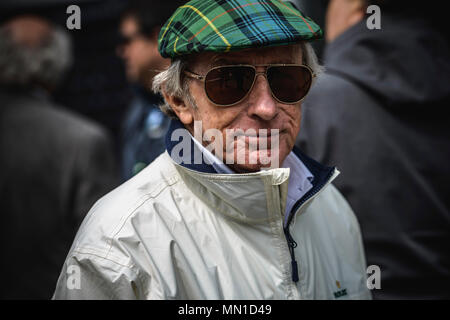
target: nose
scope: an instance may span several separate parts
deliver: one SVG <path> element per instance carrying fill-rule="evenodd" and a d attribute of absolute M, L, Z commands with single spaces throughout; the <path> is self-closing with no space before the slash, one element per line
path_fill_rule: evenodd
<path fill-rule="evenodd" d="M 269 84 L 265 75 L 263 72 L 258 72 L 256 76 L 255 82 L 249 97 L 249 102 L 250 104 L 248 110 L 249 116 L 256 117 L 266 121 L 269 121 L 276 117 L 278 110 L 276 102 L 273 97 L 271 91 Z"/>

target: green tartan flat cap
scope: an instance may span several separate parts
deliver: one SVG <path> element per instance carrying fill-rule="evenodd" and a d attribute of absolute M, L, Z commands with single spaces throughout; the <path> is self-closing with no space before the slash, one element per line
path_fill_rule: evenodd
<path fill-rule="evenodd" d="M 162 28 L 158 40 L 158 48 L 161 55 L 166 58 L 174 58 L 178 56 L 207 51 L 220 52 L 227 52 L 240 50 L 248 48 L 284 45 L 296 43 L 300 41 L 308 41 L 322 38 L 323 32 L 317 24 L 298 10 L 289 2 L 274 0 L 192 0 L 179 7 L 168 20 Z"/>

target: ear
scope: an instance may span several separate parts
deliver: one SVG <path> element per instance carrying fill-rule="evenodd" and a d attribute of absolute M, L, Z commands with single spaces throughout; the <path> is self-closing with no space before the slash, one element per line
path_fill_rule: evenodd
<path fill-rule="evenodd" d="M 186 104 L 186 103 L 183 99 L 173 96 L 167 94 L 165 90 L 163 90 L 163 94 L 164 98 L 166 101 L 171 107 L 182 123 L 188 128 L 192 127 L 193 125 L 194 116 L 192 107 Z"/>

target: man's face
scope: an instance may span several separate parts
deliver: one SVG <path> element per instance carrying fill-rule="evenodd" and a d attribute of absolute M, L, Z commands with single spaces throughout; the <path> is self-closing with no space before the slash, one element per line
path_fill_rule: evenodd
<path fill-rule="evenodd" d="M 179 118 L 192 133 L 193 121 L 202 121 L 203 132 L 209 129 L 217 129 L 222 132 L 223 144 L 223 155 L 231 156 L 236 160 L 236 155 L 227 154 L 227 129 L 241 129 L 245 131 L 252 129 L 256 130 L 265 129 L 270 133 L 270 129 L 279 129 L 279 136 L 275 135 L 266 138 L 257 136 L 245 136 L 245 149 L 238 149 L 237 142 L 234 143 L 233 152 L 245 153 L 246 162 L 242 164 L 228 164 L 233 170 L 239 173 L 246 172 L 255 172 L 268 165 L 261 164 L 261 152 L 269 152 L 269 158 L 274 156 L 269 150 L 274 139 L 279 139 L 279 146 L 276 150 L 280 165 L 292 149 L 300 127 L 301 111 L 301 103 L 293 104 L 283 104 L 273 98 L 267 79 L 262 75 L 257 75 L 254 85 L 245 99 L 237 104 L 229 107 L 218 106 L 209 101 L 205 93 L 203 81 L 190 80 L 190 92 L 198 108 L 188 107 L 189 113 Z M 249 49 L 237 52 L 218 54 L 207 52 L 198 55 L 189 70 L 204 76 L 211 67 L 238 64 L 248 64 L 252 65 L 269 64 L 302 64 L 302 56 L 298 46 L 284 46 L 271 48 Z M 267 148 L 261 148 L 250 153 L 249 144 L 267 144 Z M 258 159 L 257 164 L 251 164 L 248 160 L 250 156 Z M 267 67 L 257 67 L 257 72 L 264 72 Z M 203 142 L 205 146 L 211 142 Z"/>
<path fill-rule="evenodd" d="M 146 37 L 139 33 L 139 27 L 135 17 L 130 16 L 123 19 L 120 28 L 120 32 L 125 41 L 120 47 L 119 54 L 124 61 L 126 66 L 126 74 L 128 79 L 132 82 L 139 82 L 145 86 L 149 86 L 149 81 L 154 73 L 151 71 L 157 69 L 162 69 L 169 62 L 161 57 L 157 49 L 157 43 L 156 36 L 150 35 Z"/>

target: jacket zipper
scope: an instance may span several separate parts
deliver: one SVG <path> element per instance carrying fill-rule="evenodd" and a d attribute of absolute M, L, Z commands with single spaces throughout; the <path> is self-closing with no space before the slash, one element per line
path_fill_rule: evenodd
<path fill-rule="evenodd" d="M 295 282 L 295 283 L 299 281 L 298 271 L 298 267 L 297 262 L 295 258 L 295 254 L 294 250 L 297 246 L 297 244 L 290 234 L 289 227 L 287 227 L 283 229 L 287 240 L 291 258 L 292 276 L 292 281 Z"/>
<path fill-rule="evenodd" d="M 323 183 L 319 184 L 314 187 L 309 191 L 309 195 L 303 197 L 296 202 L 293 207 L 289 215 L 287 223 L 285 227 L 283 228 L 288 245 L 290 253 L 291 258 L 292 276 L 292 281 L 296 283 L 299 281 L 298 266 L 297 262 L 295 258 L 295 254 L 294 250 L 298 244 L 293 238 L 290 232 L 289 226 L 294 216 L 296 211 L 307 201 L 317 194 L 325 185 L 329 183 L 329 181 L 335 172 L 335 169 L 330 171 Z"/>

